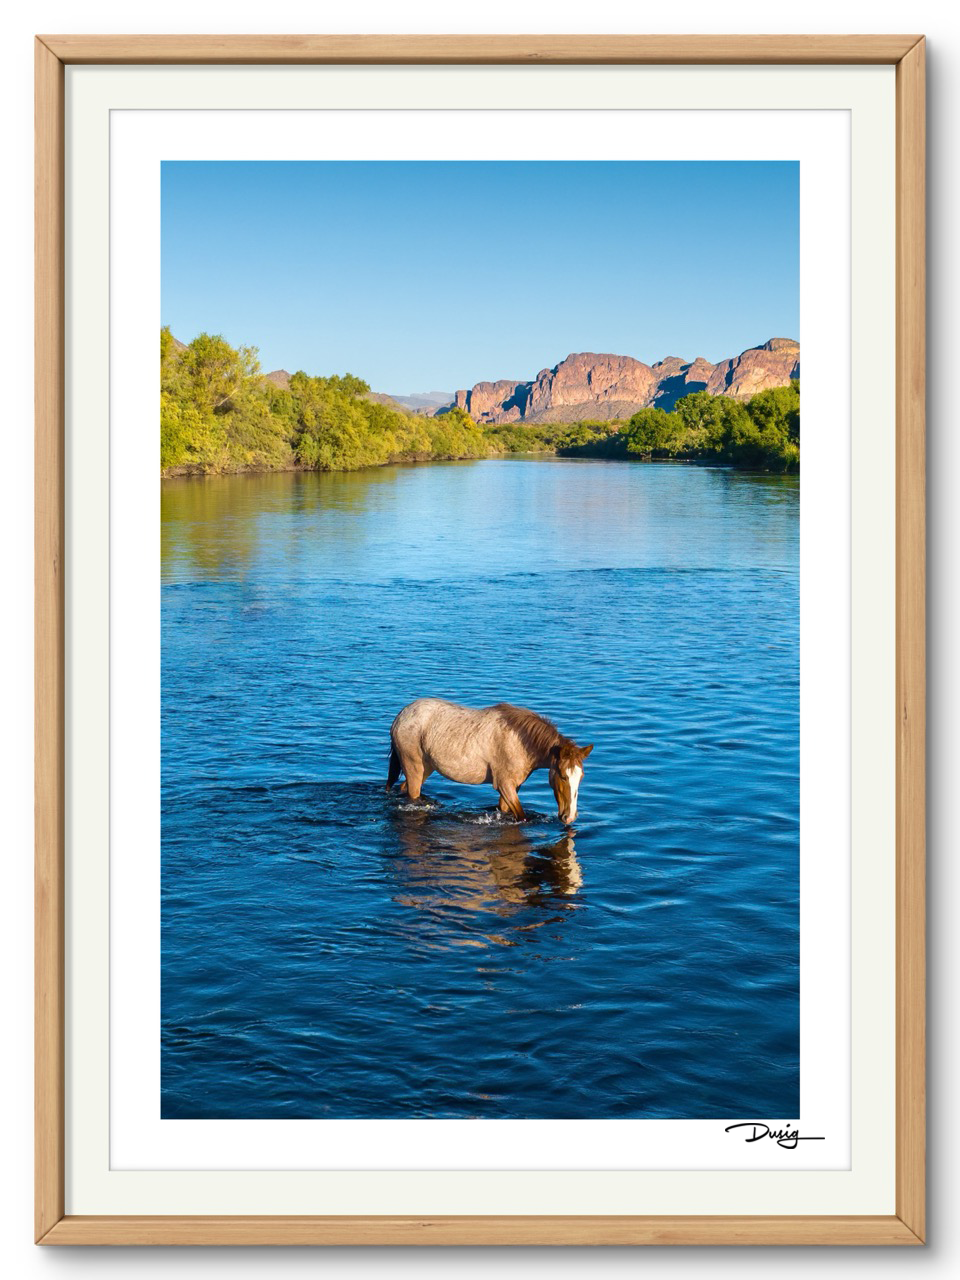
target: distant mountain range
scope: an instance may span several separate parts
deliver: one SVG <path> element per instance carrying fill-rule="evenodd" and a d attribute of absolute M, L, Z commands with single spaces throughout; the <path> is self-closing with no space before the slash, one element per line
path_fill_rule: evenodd
<path fill-rule="evenodd" d="M 784 386 L 800 375 L 800 344 L 792 339 L 775 338 L 716 364 L 699 357 L 692 361 L 670 356 L 651 366 L 629 356 L 591 353 L 572 354 L 553 368 L 543 370 L 531 381 L 502 380 L 479 382 L 471 388 L 450 393 L 439 391 L 399 395 L 370 392 L 369 399 L 426 416 L 436 416 L 456 406 L 466 410 L 475 421 L 482 424 L 535 423 L 628 418 L 640 408 L 650 406 L 671 410 L 682 396 L 701 390 L 742 400 L 771 387 Z M 266 374 L 266 379 L 286 390 L 291 376 L 283 369 Z"/>
<path fill-rule="evenodd" d="M 469 389 L 457 391 L 451 402 L 438 410 L 455 406 L 465 409 L 476 422 L 489 424 L 545 422 L 627 418 L 644 406 L 672 409 L 679 398 L 700 390 L 745 401 L 761 390 L 786 385 L 800 374 L 799 343 L 791 339 L 775 338 L 714 365 L 702 357 L 688 362 L 679 357 L 668 357 L 651 366 L 629 356 L 589 353 L 572 354 L 551 369 L 544 369 L 531 381 L 502 380 L 478 383 Z"/>
<path fill-rule="evenodd" d="M 421 393 L 413 393 L 409 395 L 392 395 L 388 398 L 395 403 L 418 413 L 425 413 L 452 404 L 455 393 L 447 391 L 432 391 Z"/>

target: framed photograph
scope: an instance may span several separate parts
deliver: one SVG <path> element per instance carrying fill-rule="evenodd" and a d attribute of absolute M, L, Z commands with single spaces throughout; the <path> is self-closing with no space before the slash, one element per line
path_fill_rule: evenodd
<path fill-rule="evenodd" d="M 36 1240 L 45 1244 L 923 1244 L 924 1235 L 924 40 L 890 37 L 41 36 L 36 41 L 37 140 L 36 473 Z"/>

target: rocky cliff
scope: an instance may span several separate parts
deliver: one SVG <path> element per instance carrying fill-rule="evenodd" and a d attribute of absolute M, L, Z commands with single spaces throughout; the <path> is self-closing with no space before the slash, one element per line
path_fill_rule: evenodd
<path fill-rule="evenodd" d="M 452 404 L 467 410 L 478 423 L 495 423 L 568 421 L 627 418 L 639 408 L 651 405 L 669 410 L 683 396 L 699 390 L 744 400 L 763 389 L 785 385 L 799 374 L 799 344 L 791 339 L 776 338 L 715 365 L 700 357 L 689 363 L 680 357 L 668 357 L 651 366 L 629 356 L 589 353 L 572 354 L 552 369 L 544 369 L 531 381 L 503 380 L 477 383 L 472 389 L 457 391 Z"/>
<path fill-rule="evenodd" d="M 757 392 L 775 386 L 786 385 L 793 378 L 799 378 L 799 343 L 789 339 L 773 338 L 758 348 L 749 349 L 740 355 L 715 366 L 705 389 L 712 394 L 728 395 L 738 399 L 748 399 Z"/>

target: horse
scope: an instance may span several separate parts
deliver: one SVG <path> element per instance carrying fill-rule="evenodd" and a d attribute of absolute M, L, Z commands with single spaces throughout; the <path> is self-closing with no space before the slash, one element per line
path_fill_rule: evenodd
<path fill-rule="evenodd" d="M 532 711 L 506 703 L 477 709 L 434 698 L 420 698 L 402 708 L 390 729 L 391 747 L 386 790 L 390 791 L 402 772 L 406 778 L 400 790 L 413 800 L 420 798 L 423 781 L 434 771 L 455 782 L 471 784 L 491 783 L 500 795 L 499 810 L 521 820 L 525 817 L 517 790 L 534 770 L 547 767 L 561 822 L 574 822 L 584 762 L 594 746 L 580 747 L 561 733 L 551 721 Z"/>

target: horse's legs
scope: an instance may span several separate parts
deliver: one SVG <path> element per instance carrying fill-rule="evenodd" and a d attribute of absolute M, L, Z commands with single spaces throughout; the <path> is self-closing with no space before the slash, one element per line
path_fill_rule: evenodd
<path fill-rule="evenodd" d="M 500 803 L 499 807 L 502 812 L 510 812 L 517 820 L 523 820 L 525 816 L 516 788 L 512 783 L 502 782 L 497 787 L 500 794 Z"/>
<path fill-rule="evenodd" d="M 404 759 L 404 772 L 406 780 L 404 786 L 400 789 L 405 791 L 409 799 L 416 800 L 420 797 L 422 784 L 426 775 L 422 759 L 411 760 Z"/>

